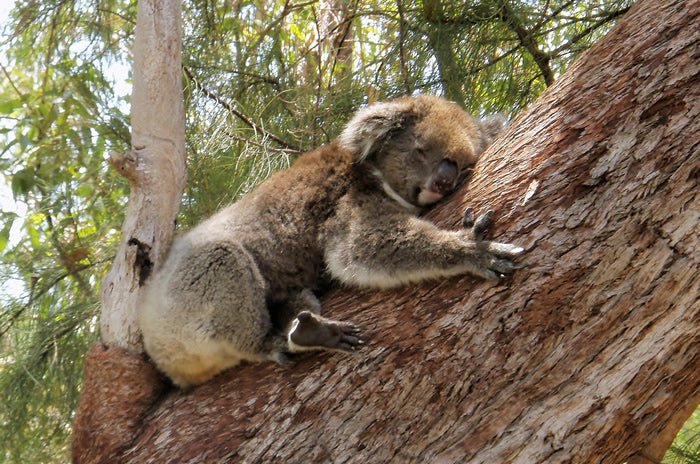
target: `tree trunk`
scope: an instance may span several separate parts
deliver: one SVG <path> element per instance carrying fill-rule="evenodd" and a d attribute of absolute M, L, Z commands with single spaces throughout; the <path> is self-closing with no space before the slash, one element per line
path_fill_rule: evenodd
<path fill-rule="evenodd" d="M 102 283 L 101 335 L 104 342 L 138 352 L 143 351 L 141 335 L 136 323 L 136 311 L 141 285 L 154 266 L 158 266 L 164 258 L 171 243 L 182 194 L 186 181 L 184 135 L 184 110 L 181 63 L 181 0 L 139 0 L 134 44 L 133 85 L 131 116 L 132 130 L 132 151 L 126 155 L 111 154 L 110 162 L 130 181 L 131 189 L 128 209 L 122 230 L 123 238 L 112 268 Z"/>
<path fill-rule="evenodd" d="M 142 284 L 152 270 L 162 262 L 171 243 L 182 194 L 186 180 L 184 134 L 184 108 L 181 63 L 181 0 L 139 0 L 134 44 L 133 85 L 131 118 L 132 128 L 132 151 L 126 155 L 112 154 L 109 161 L 130 181 L 131 191 L 127 212 L 122 230 L 123 238 L 112 268 L 102 283 L 101 337 L 111 348 L 97 344 L 91 348 L 86 359 L 83 390 L 73 429 L 73 455 L 76 462 L 113 462 L 135 435 L 145 412 L 161 394 L 163 383 L 160 374 L 138 354 L 143 350 L 141 334 L 136 321 L 137 303 Z"/>
<path fill-rule="evenodd" d="M 329 79 L 327 86 L 340 86 L 336 93 L 350 90 L 351 78 L 353 69 L 352 57 L 354 38 L 354 29 L 352 23 L 353 12 L 347 0 L 324 0 L 320 3 L 319 26 L 319 55 L 322 62 L 327 62 Z"/>
<path fill-rule="evenodd" d="M 434 54 L 445 97 L 450 100 L 457 102 L 460 106 L 464 107 L 466 100 L 466 96 L 464 92 L 462 77 L 456 62 L 452 27 L 448 26 L 445 22 L 443 6 L 443 0 L 423 0 L 423 13 L 428 25 L 427 37 Z"/>
<path fill-rule="evenodd" d="M 88 356 L 87 379 L 101 355 L 122 366 L 102 370 L 128 372 L 133 381 L 116 379 L 107 396 L 130 395 L 132 411 L 119 414 L 145 418 L 137 434 L 125 434 L 114 415 L 92 423 L 129 447 L 123 454 L 102 453 L 102 462 L 236 462 L 325 463 L 329 462 L 532 463 L 620 463 L 642 452 L 679 420 L 675 411 L 689 413 L 700 392 L 700 248 L 698 224 L 700 215 L 700 6 L 698 1 L 640 1 L 608 36 L 586 54 L 528 110 L 481 159 L 469 186 L 429 213 L 432 220 L 444 226 L 457 227 L 464 206 L 496 209 L 497 225 L 494 237 L 526 246 L 525 267 L 505 282 L 486 282 L 464 277 L 392 291 L 335 290 L 323 302 L 329 316 L 360 323 L 371 338 L 368 346 L 353 356 L 310 353 L 289 369 L 270 364 L 241 365 L 188 392 L 170 390 L 160 396 L 149 363 L 121 352 L 99 351 Z M 86 379 L 85 396 L 96 395 Z M 76 462 L 88 461 L 77 452 Z"/>

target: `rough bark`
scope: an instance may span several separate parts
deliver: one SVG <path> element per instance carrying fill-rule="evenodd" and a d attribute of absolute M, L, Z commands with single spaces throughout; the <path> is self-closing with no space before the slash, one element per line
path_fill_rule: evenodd
<path fill-rule="evenodd" d="M 678 432 L 693 413 L 700 402 L 700 391 L 696 391 L 695 396 L 687 399 L 685 404 L 675 411 L 668 421 L 661 430 L 649 439 L 644 447 L 627 460 L 627 464 L 656 464 L 661 463 L 664 456 L 671 446 Z"/>
<path fill-rule="evenodd" d="M 165 389 L 165 383 L 163 377 L 144 355 L 137 355 L 125 349 L 116 347 L 109 348 L 101 344 L 95 344 L 89 350 L 84 368 L 83 391 L 86 393 L 82 396 L 74 425 L 73 438 L 73 461 L 84 463 L 111 463 L 118 462 L 119 457 L 137 434 L 142 422 L 142 415 L 156 404 Z"/>
<path fill-rule="evenodd" d="M 433 221 L 457 228 L 464 205 L 497 210 L 495 237 L 527 246 L 526 266 L 506 282 L 486 282 L 464 277 L 393 291 L 335 290 L 323 301 L 328 315 L 361 323 L 371 338 L 369 345 L 355 356 L 309 354 L 289 369 L 270 364 L 239 366 L 188 392 L 169 390 L 146 413 L 137 434 L 120 437 L 129 447 L 120 459 L 125 462 L 304 462 L 559 463 L 622 462 L 644 449 L 678 421 L 677 414 L 700 394 L 700 185 L 700 4 L 696 1 L 640 1 L 607 37 L 587 53 L 529 109 L 484 156 L 468 186 L 429 214 Z M 106 412 L 103 420 L 116 426 L 124 411 Z M 104 454 L 101 462 L 117 462 L 116 454 Z M 140 418 L 146 408 L 133 407 L 133 416 Z M 131 387 L 115 382 L 117 392 Z"/>
<path fill-rule="evenodd" d="M 111 270 L 102 283 L 101 336 L 106 343 L 138 352 L 142 351 L 141 335 L 136 323 L 137 302 L 139 297 L 140 285 L 154 266 L 159 266 L 170 245 L 185 183 L 184 112 L 181 63 L 181 0 L 139 0 L 134 44 L 133 85 L 131 117 L 132 129 L 132 151 L 126 155 L 112 154 L 110 162 L 130 181 L 131 189 L 128 208 L 122 229 L 123 239 Z"/>

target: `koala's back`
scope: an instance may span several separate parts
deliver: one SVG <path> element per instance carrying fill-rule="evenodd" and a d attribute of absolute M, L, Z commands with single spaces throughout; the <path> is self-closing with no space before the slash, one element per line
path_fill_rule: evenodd
<path fill-rule="evenodd" d="M 338 200 L 346 193 L 352 169 L 351 157 L 333 144 L 302 156 L 292 167 L 273 176 L 237 202 L 221 210 L 189 231 L 176 238 L 164 263 L 150 280 L 139 315 L 146 349 L 162 370 L 181 386 L 198 383 L 198 379 L 211 377 L 209 364 L 216 371 L 223 364 L 231 366 L 242 360 L 260 361 L 262 351 L 260 344 L 270 330 L 271 322 L 268 305 L 285 299 L 304 288 L 313 288 L 319 279 L 323 264 L 323 248 L 319 241 L 321 218 L 333 216 Z M 228 339 L 237 340 L 236 345 L 214 342 L 221 333 L 229 334 Z"/>
<path fill-rule="evenodd" d="M 323 267 L 323 245 L 320 238 L 324 222 L 335 214 L 338 202 L 346 193 L 354 175 L 351 156 L 333 144 L 302 156 L 288 169 L 273 176 L 252 192 L 230 207 L 229 217 L 234 218 L 238 227 L 228 235 L 232 236 L 251 252 L 262 274 L 269 283 L 268 295 L 271 300 L 284 299 L 289 291 L 295 291 L 301 288 L 314 288 Z"/>

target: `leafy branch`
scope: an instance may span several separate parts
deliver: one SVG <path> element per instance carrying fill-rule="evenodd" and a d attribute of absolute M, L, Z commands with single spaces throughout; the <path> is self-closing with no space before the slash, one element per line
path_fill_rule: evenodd
<path fill-rule="evenodd" d="M 280 137 L 271 133 L 260 126 L 244 114 L 235 108 L 229 103 L 198 81 L 192 73 L 187 67 L 183 67 L 186 76 L 198 90 L 208 98 L 220 105 L 232 114 L 239 118 L 241 121 L 254 130 L 262 134 L 264 138 L 269 138 L 288 151 L 299 153 L 303 151 L 301 148 L 284 140 Z"/>

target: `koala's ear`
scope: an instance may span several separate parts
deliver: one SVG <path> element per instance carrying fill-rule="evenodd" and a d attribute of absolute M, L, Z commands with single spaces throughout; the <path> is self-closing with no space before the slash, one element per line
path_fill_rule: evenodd
<path fill-rule="evenodd" d="M 491 115 L 480 121 L 481 130 L 484 137 L 488 142 L 490 144 L 498 135 L 498 134 L 504 130 L 508 123 L 507 119 L 502 115 L 502 114 L 498 114 Z"/>
<path fill-rule="evenodd" d="M 508 120 L 501 114 L 494 114 L 479 121 L 479 126 L 481 138 L 481 143 L 479 149 L 479 154 L 484 151 L 505 128 L 508 124 Z"/>
<path fill-rule="evenodd" d="M 391 131 L 398 129 L 405 125 L 408 120 L 416 117 L 416 110 L 411 100 L 397 100 L 387 102 L 375 103 L 357 112 L 339 136 L 339 142 L 342 147 L 356 154 L 358 161 L 364 160 L 368 155 L 381 146 Z"/>

